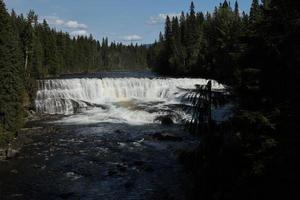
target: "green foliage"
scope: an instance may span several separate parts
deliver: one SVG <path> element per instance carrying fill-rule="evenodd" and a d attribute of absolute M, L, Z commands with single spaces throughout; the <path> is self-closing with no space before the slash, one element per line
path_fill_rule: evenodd
<path fill-rule="evenodd" d="M 126 46 L 121 43 L 112 42 L 110 45 L 106 37 L 101 44 L 91 36 L 84 36 L 72 37 L 67 33 L 59 32 L 54 29 L 51 29 L 45 19 L 42 23 L 38 23 L 38 16 L 32 11 L 30 11 L 25 19 L 22 15 L 18 16 L 12 11 L 11 18 L 14 26 L 18 34 L 22 49 L 24 71 L 26 70 L 27 82 L 31 81 L 28 79 L 35 79 L 50 76 L 56 76 L 65 73 L 74 73 L 91 72 L 105 70 L 114 70 L 147 69 L 147 48 L 144 46 L 132 45 Z M 27 86 L 28 90 L 31 86 Z"/>
<path fill-rule="evenodd" d="M 289 0 L 285 1 L 277 0 L 259 2 L 254 0 L 251 7 L 249 16 L 244 13 L 239 16 L 237 3 L 233 12 L 227 0 L 216 9 L 213 14 L 207 14 L 204 19 L 203 29 L 204 41 L 199 54 L 201 61 L 196 65 L 196 69 L 212 78 L 230 85 L 232 97 L 231 101 L 234 106 L 233 115 L 228 121 L 218 124 L 217 128 L 203 129 L 199 124 L 208 124 L 209 112 L 213 102 L 209 103 L 205 86 L 201 87 L 190 100 L 192 105 L 193 115 L 192 123 L 193 131 L 200 132 L 201 143 L 193 158 L 192 163 L 196 163 L 191 176 L 196 176 L 194 196 L 189 199 L 279 199 L 299 199 L 299 192 L 290 188 L 299 188 L 299 177 L 293 176 L 299 173 L 299 146 L 300 142 L 298 114 L 300 110 L 298 93 L 299 89 L 300 41 L 300 7 L 298 1 Z M 182 44 L 188 44 L 192 39 L 190 38 Z M 186 49 L 191 45 L 185 45 Z M 185 24 L 183 29 L 187 29 Z M 196 51 L 196 47 L 191 48 Z"/>
<path fill-rule="evenodd" d="M 225 105 L 228 101 L 229 97 L 229 93 L 224 89 L 212 89 L 212 82 L 210 81 L 205 85 L 196 85 L 196 89 L 186 90 L 186 94 L 183 99 L 185 101 L 189 104 L 183 106 L 187 113 L 191 114 L 191 119 L 186 122 L 187 126 L 191 132 L 195 134 L 199 134 L 202 139 L 208 135 L 213 134 L 212 130 L 217 123 L 212 118 L 212 110 L 219 108 Z"/>
<path fill-rule="evenodd" d="M 213 14 L 207 14 L 205 17 L 203 13 L 196 13 L 194 5 L 192 1 L 190 12 L 186 14 L 182 13 L 179 21 L 175 16 L 173 19 L 167 18 L 164 37 L 149 50 L 148 60 L 150 65 L 154 70 L 166 75 L 174 75 L 181 76 L 185 75 L 207 77 L 213 77 L 225 82 L 233 82 L 237 80 L 236 75 L 232 72 L 236 72 L 237 64 L 242 54 L 240 40 L 239 38 L 241 34 L 243 26 L 243 21 L 239 14 L 237 2 L 233 10 L 226 1 L 218 7 Z"/>
<path fill-rule="evenodd" d="M 4 148 L 2 147 L 6 148 L 9 142 L 13 139 L 15 135 L 10 133 L 11 132 L 7 132 L 4 128 L 0 127 L 0 148 Z"/>
<path fill-rule="evenodd" d="M 12 26 L 10 17 L 5 8 L 4 2 L 0 1 L 0 45 L 0 86 L 0 120 L 1 118 L 0 127 L 1 129 L 13 132 L 15 132 L 21 127 L 23 123 L 23 119 L 22 96 L 24 89 L 22 82 L 23 75 L 22 73 L 20 60 L 21 60 L 18 42 L 18 38 Z"/>

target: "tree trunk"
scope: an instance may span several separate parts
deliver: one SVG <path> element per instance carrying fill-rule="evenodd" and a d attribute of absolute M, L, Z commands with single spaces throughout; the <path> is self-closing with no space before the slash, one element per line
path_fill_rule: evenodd
<path fill-rule="evenodd" d="M 25 70 L 25 73 L 27 71 L 28 63 L 28 59 L 29 55 L 28 57 L 29 51 L 28 53 L 28 49 L 26 46 L 25 57 L 25 68 L 24 66 Z"/>
<path fill-rule="evenodd" d="M 208 134 L 211 134 L 212 118 L 212 81 L 209 81 L 207 85 L 208 93 L 209 108 L 208 109 Z"/>

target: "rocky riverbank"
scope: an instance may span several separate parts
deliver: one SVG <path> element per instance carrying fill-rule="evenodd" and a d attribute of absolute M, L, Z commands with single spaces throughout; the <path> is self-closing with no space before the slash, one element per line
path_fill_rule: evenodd
<path fill-rule="evenodd" d="M 11 159 L 17 156 L 18 153 L 20 152 L 24 145 L 29 144 L 27 143 L 33 142 L 32 141 L 29 136 L 34 134 L 35 132 L 39 132 L 45 134 L 47 134 L 54 131 L 54 127 L 47 125 L 46 127 L 45 124 L 41 127 L 38 126 L 38 124 L 43 124 L 41 123 L 53 120 L 57 120 L 63 116 L 57 115 L 47 115 L 35 113 L 34 111 L 29 111 L 28 110 L 26 120 L 25 118 L 26 123 L 25 127 L 18 131 L 16 135 L 12 136 L 9 135 L 5 136 L 5 141 L 3 141 L 0 145 L 0 161 Z"/>

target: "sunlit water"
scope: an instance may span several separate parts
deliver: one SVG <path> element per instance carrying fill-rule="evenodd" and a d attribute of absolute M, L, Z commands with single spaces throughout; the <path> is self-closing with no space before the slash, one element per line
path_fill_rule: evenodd
<path fill-rule="evenodd" d="M 36 102 L 36 110 L 41 113 L 67 115 L 60 122 L 71 124 L 89 124 L 105 122 L 114 123 L 125 123 L 135 125 L 151 124 L 160 122 L 157 119 L 161 116 L 170 115 L 174 122 L 178 123 L 185 117 L 185 113 L 178 107 L 182 102 L 182 98 L 186 92 L 184 89 L 193 89 L 197 85 L 203 85 L 207 84 L 208 80 L 202 79 L 180 78 L 123 78 L 81 78 L 61 79 L 43 80 L 39 81 Z M 213 80 L 213 88 L 219 89 L 224 87 Z"/>

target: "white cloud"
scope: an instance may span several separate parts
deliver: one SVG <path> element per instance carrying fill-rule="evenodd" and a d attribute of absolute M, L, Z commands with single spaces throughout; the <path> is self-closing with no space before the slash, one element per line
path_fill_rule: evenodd
<path fill-rule="evenodd" d="M 66 21 L 54 15 L 52 16 L 47 16 L 43 18 L 48 22 L 49 25 L 58 26 L 62 26 L 66 28 L 73 29 L 87 29 L 87 25 L 77 22 L 79 21 L 72 20 Z"/>
<path fill-rule="evenodd" d="M 78 23 L 77 21 L 73 21 L 71 20 L 67 22 L 64 24 L 65 27 L 73 29 L 85 29 L 88 27 L 84 24 Z"/>
<path fill-rule="evenodd" d="M 47 22 L 49 25 L 60 26 L 64 24 L 65 23 L 64 20 L 63 20 L 56 16 L 48 16 L 44 17 L 44 18 Z M 41 23 L 43 20 L 40 20 Z"/>
<path fill-rule="evenodd" d="M 132 42 L 134 41 L 138 41 L 142 40 L 142 37 L 138 35 L 127 35 L 129 36 L 124 36 L 122 39 L 125 41 L 131 42 L 130 41 Z"/>
<path fill-rule="evenodd" d="M 165 23 L 165 21 L 168 15 L 170 18 L 177 17 L 178 17 L 182 14 L 178 13 L 169 13 L 167 14 L 159 14 L 156 16 L 151 16 L 147 23 L 147 24 L 154 25 L 161 24 Z"/>
<path fill-rule="evenodd" d="M 66 22 L 62 21 L 64 20 L 59 19 L 55 20 L 55 24 L 58 25 L 62 25 Z"/>
<path fill-rule="evenodd" d="M 80 36 L 88 36 L 89 34 L 87 30 L 86 29 L 88 28 L 87 25 L 77 22 L 79 21 L 71 20 L 67 21 L 60 18 L 54 13 L 53 15 L 43 17 L 43 19 L 45 19 L 49 25 L 56 27 L 65 28 L 69 29 L 71 35 L 75 37 Z M 40 23 L 44 22 L 42 21 L 44 20 L 39 20 Z"/>
<path fill-rule="evenodd" d="M 88 34 L 89 33 L 85 30 L 75 30 L 77 31 L 72 31 L 70 34 L 73 36 L 87 36 Z"/>

